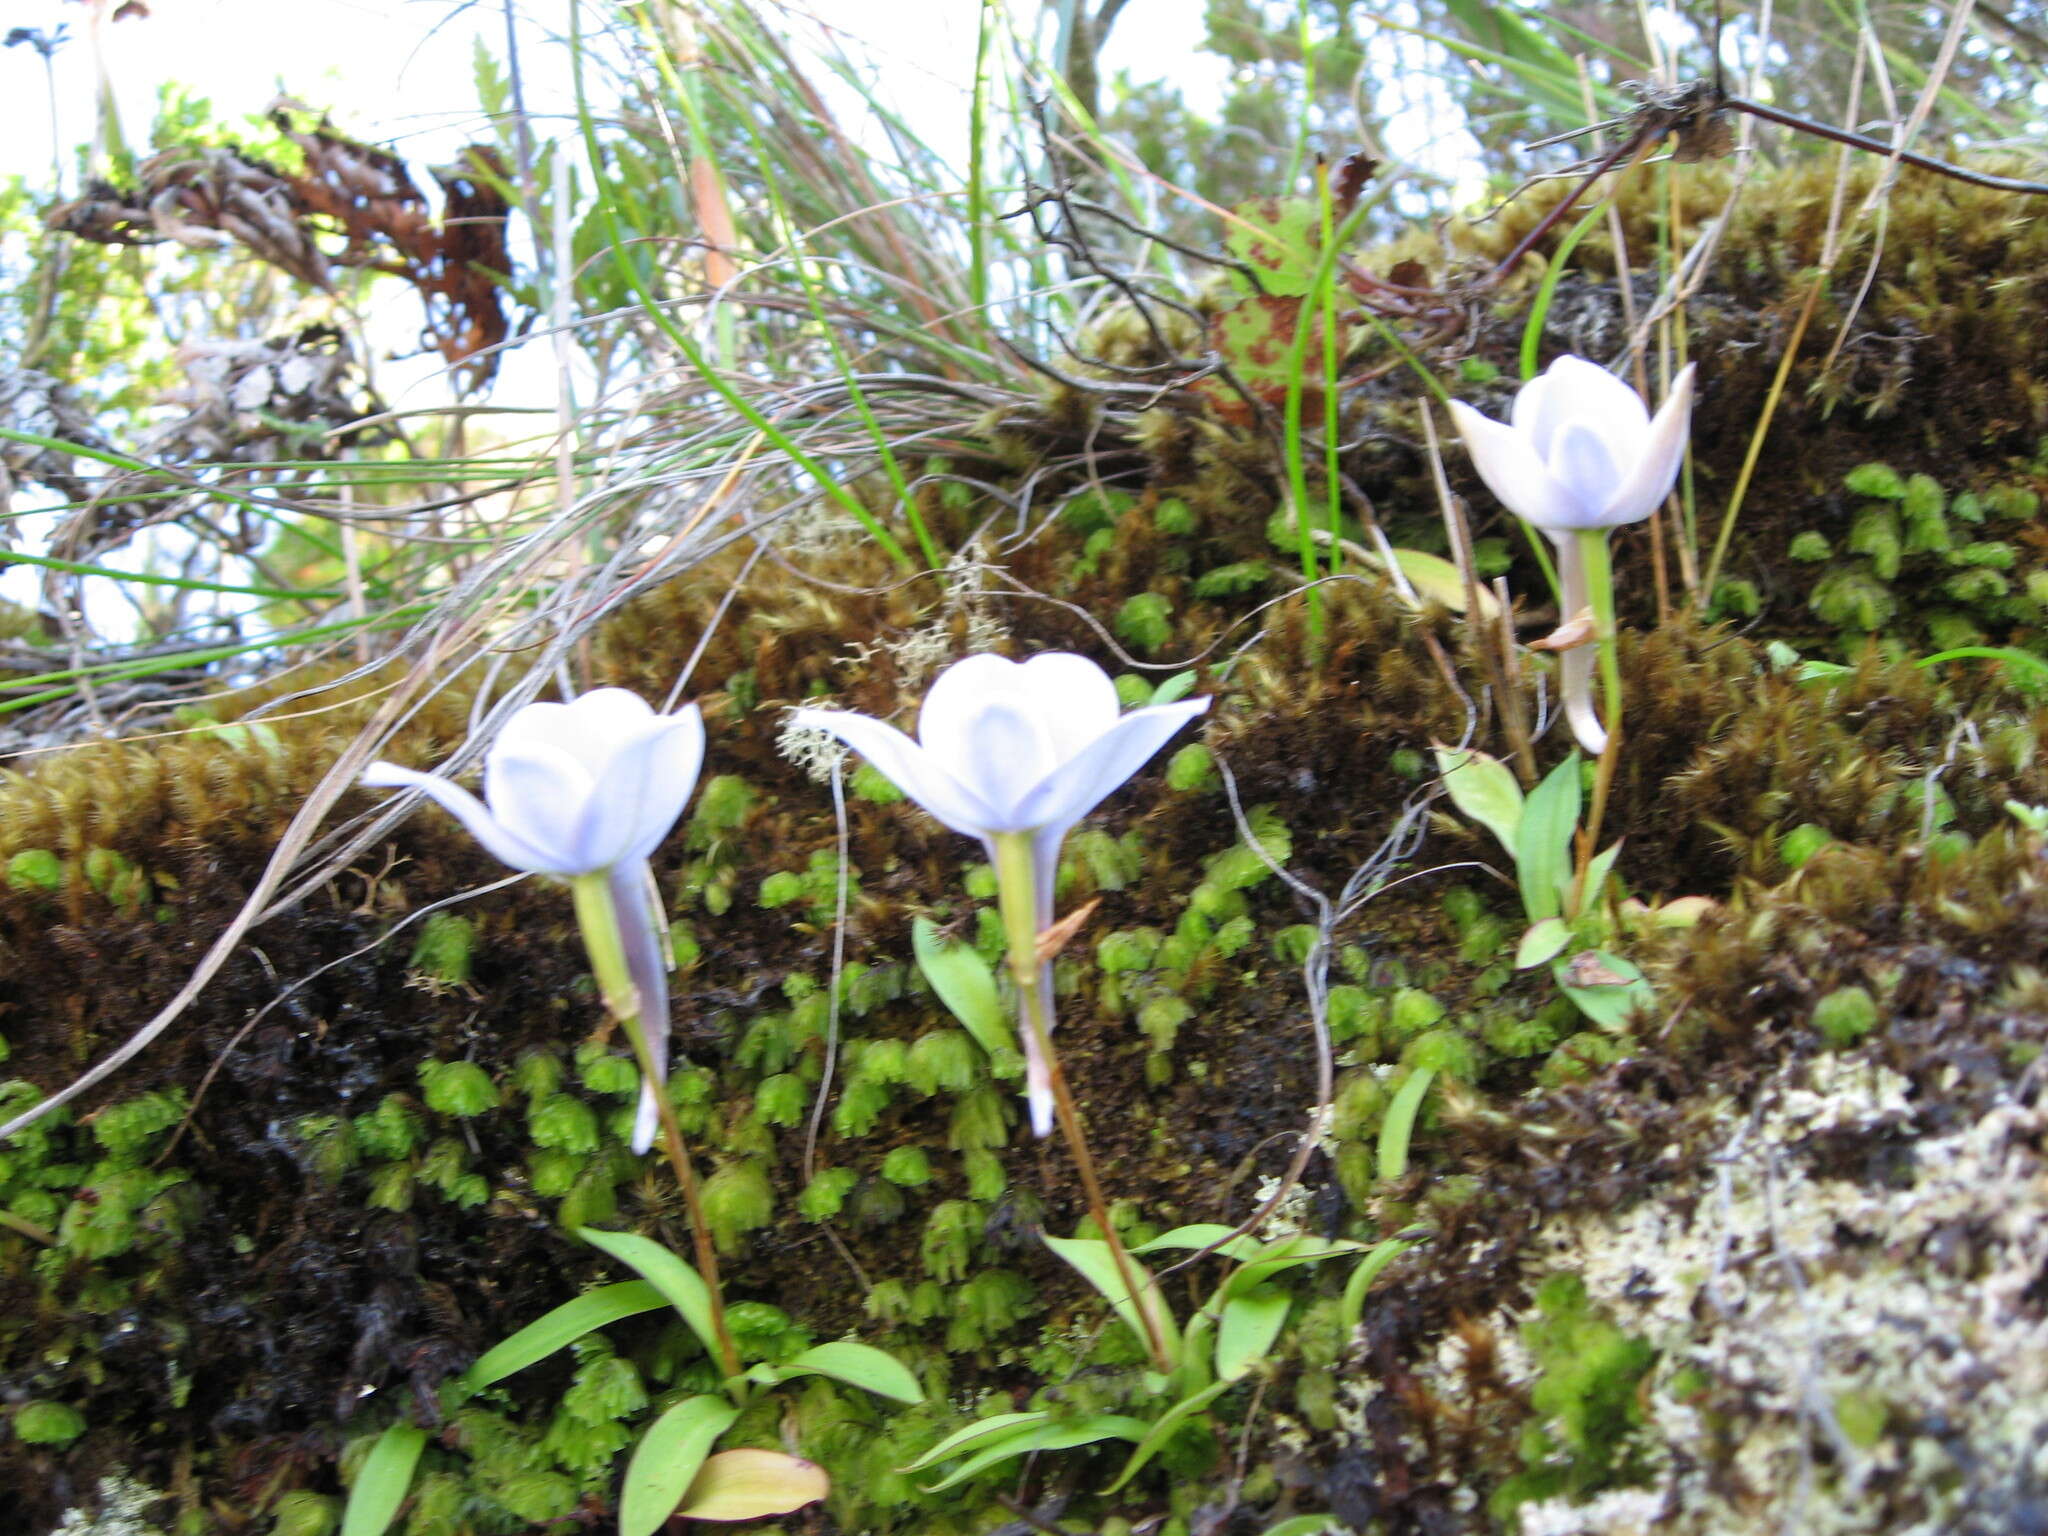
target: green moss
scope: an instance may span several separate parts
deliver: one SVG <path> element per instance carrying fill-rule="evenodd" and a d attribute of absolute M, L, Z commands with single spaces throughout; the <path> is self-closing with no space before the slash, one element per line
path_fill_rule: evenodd
<path fill-rule="evenodd" d="M 620 1098 L 638 1094 L 640 1085 L 639 1067 L 630 1056 L 616 1053 L 595 1041 L 587 1041 L 577 1047 L 575 1058 L 578 1079 L 587 1090 L 601 1096 Z"/>
<path fill-rule="evenodd" d="M 852 1169 L 832 1167 L 819 1169 L 800 1192 L 796 1202 L 798 1214 L 810 1222 L 828 1220 L 839 1213 L 846 1197 L 858 1180 L 858 1176 Z"/>
<path fill-rule="evenodd" d="M 1845 544 L 1850 551 L 1868 557 L 1873 573 L 1882 581 L 1889 582 L 1898 576 L 1904 549 L 1898 516 L 1891 508 L 1871 507 L 1860 513 L 1852 525 Z"/>
<path fill-rule="evenodd" d="M 949 1350 L 975 1349 L 1016 1325 L 1035 1311 L 1034 1294 L 1027 1280 L 1004 1268 L 979 1271 L 955 1288 L 951 1297 L 951 1317 L 946 1344 Z"/>
<path fill-rule="evenodd" d="M 46 849 L 32 848 L 19 851 L 9 858 L 6 868 L 8 885 L 15 890 L 53 892 L 61 888 L 64 878 L 64 865 L 56 854 Z"/>
<path fill-rule="evenodd" d="M 1820 563 L 1832 558 L 1833 550 L 1827 537 L 1818 531 L 1809 530 L 1796 534 L 1787 549 L 1787 558 L 1804 563 Z"/>
<path fill-rule="evenodd" d="M 890 1102 L 890 1092 L 886 1084 L 865 1077 L 855 1076 L 848 1081 L 833 1109 L 832 1121 L 835 1132 L 846 1137 L 864 1137 L 873 1129 Z"/>
<path fill-rule="evenodd" d="M 1433 1027 L 1446 1016 L 1446 1008 L 1431 994 L 1412 987 L 1401 987 L 1394 992 L 1389 1002 L 1386 1020 L 1388 1033 L 1395 1043 L 1403 1043 Z"/>
<path fill-rule="evenodd" d="M 993 1151 L 980 1147 L 972 1147 L 961 1153 L 961 1163 L 969 1197 L 977 1202 L 990 1203 L 1001 1197 L 1007 1188 L 1007 1176 L 1001 1160 Z"/>
<path fill-rule="evenodd" d="M 1797 870 L 1804 866 L 1814 855 L 1835 841 L 1831 833 L 1825 828 L 1813 823 L 1804 823 L 1786 832 L 1780 842 L 1780 858 L 1788 870 Z"/>
<path fill-rule="evenodd" d="M 965 1093 L 979 1078 L 981 1050 L 964 1031 L 955 1029 L 927 1031 L 912 1044 L 904 1064 L 904 1081 L 918 1093 L 928 1096 L 942 1091 L 951 1094 Z"/>
<path fill-rule="evenodd" d="M 1564 1039 L 1545 1062 L 1539 1074 L 1539 1080 L 1547 1087 L 1557 1087 L 1586 1080 L 1608 1065 L 1619 1060 L 1626 1050 L 1626 1042 L 1602 1033 L 1585 1031 Z"/>
<path fill-rule="evenodd" d="M 765 1124 L 787 1128 L 795 1126 L 803 1121 L 808 1110 L 809 1092 L 803 1081 L 793 1073 L 779 1073 L 764 1079 L 755 1092 L 755 1113 Z"/>
<path fill-rule="evenodd" d="M 1831 991 L 1815 1004 L 1812 1017 L 1814 1025 L 1829 1043 L 1837 1048 L 1846 1048 L 1855 1044 L 1877 1027 L 1881 1017 L 1876 1001 L 1864 987 L 1850 986 Z"/>
<path fill-rule="evenodd" d="M 339 1528 L 342 1511 L 340 1501 L 330 1496 L 305 1490 L 295 1490 L 281 1496 L 276 1503 L 271 1536 L 328 1536 Z"/>
<path fill-rule="evenodd" d="M 433 985 L 459 987 L 467 985 L 472 975 L 476 935 L 475 922 L 463 915 L 446 911 L 432 913 L 424 921 L 408 961 L 409 968 L 420 978 Z"/>
<path fill-rule="evenodd" d="M 705 1221 L 722 1253 L 735 1251 L 742 1235 L 769 1225 L 774 1213 L 774 1191 L 765 1171 L 755 1159 L 741 1159 L 721 1165 L 703 1184 L 701 1198 Z"/>
<path fill-rule="evenodd" d="M 1522 1327 L 1523 1338 L 1539 1370 L 1529 1398 L 1536 1417 L 1525 1427 L 1521 1451 L 1526 1468 L 1497 1489 L 1488 1506 L 1497 1518 L 1510 1519 L 1515 1508 L 1527 1500 L 1563 1494 L 1580 1501 L 1604 1489 L 1642 1480 L 1643 1471 L 1632 1458 L 1632 1444 L 1645 1416 L 1640 1384 L 1657 1357 L 1647 1341 L 1627 1335 L 1590 1305 L 1583 1280 L 1568 1273 L 1553 1276 L 1537 1289 L 1535 1314 Z"/>
<path fill-rule="evenodd" d="M 1471 1038 L 1454 1029 L 1435 1029 L 1417 1036 L 1403 1051 L 1402 1064 L 1412 1070 L 1430 1069 L 1447 1078 L 1469 1083 L 1476 1079 L 1482 1061 L 1478 1045 Z"/>
<path fill-rule="evenodd" d="M 805 882 L 800 874 L 784 871 L 772 874 L 760 882 L 757 899 L 760 906 L 771 909 L 783 907 L 804 899 L 806 892 Z"/>
<path fill-rule="evenodd" d="M 1849 471 L 1844 477 L 1843 485 L 1854 494 L 1893 501 L 1902 500 L 1907 494 L 1906 483 L 1890 466 L 1880 462 L 1866 462 Z"/>
<path fill-rule="evenodd" d="M 907 1145 L 893 1148 L 885 1155 L 881 1168 L 881 1177 L 892 1183 L 908 1188 L 920 1187 L 930 1182 L 933 1172 L 928 1154 L 919 1146 Z"/>
<path fill-rule="evenodd" d="M 561 1406 L 565 1412 L 588 1423 L 600 1423 L 626 1417 L 646 1407 L 649 1400 L 633 1362 L 604 1351 L 592 1354 L 577 1370 L 572 1384 L 562 1397 Z"/>
<path fill-rule="evenodd" d="M 1203 743 L 1193 742 L 1182 747 L 1169 758 L 1165 775 L 1168 788 L 1181 793 L 1209 793 L 1220 787 L 1220 778 L 1216 771 L 1213 753 Z"/>
<path fill-rule="evenodd" d="M 848 780 L 848 786 L 855 798 L 872 804 L 885 805 L 899 803 L 906 798 L 901 789 L 871 764 L 863 760 L 855 768 Z"/>
<path fill-rule="evenodd" d="M 1113 626 L 1116 635 L 1141 654 L 1152 655 L 1167 645 L 1173 637 L 1172 604 L 1164 595 L 1156 592 L 1138 592 L 1127 598 L 1118 611 Z"/>
<path fill-rule="evenodd" d="M 433 1112 L 456 1118 L 472 1118 L 499 1107 L 502 1101 L 499 1091 L 484 1068 L 472 1061 L 424 1061 L 417 1067 L 424 1103 Z"/>
<path fill-rule="evenodd" d="M 38 1400 L 25 1403 L 15 1410 L 12 1425 L 14 1436 L 24 1444 L 49 1445 L 66 1445 L 84 1434 L 87 1426 L 84 1416 L 71 1406 L 58 1402 Z"/>
<path fill-rule="evenodd" d="M 957 1100 L 950 1115 L 947 1139 L 948 1148 L 965 1153 L 1002 1147 L 1008 1143 L 1011 1112 L 1007 1096 L 990 1084 L 973 1088 Z"/>
<path fill-rule="evenodd" d="M 742 778 L 729 774 L 720 774 L 705 780 L 698 789 L 689 821 L 687 836 L 691 846 L 698 849 L 710 846 L 724 834 L 731 833 L 744 825 L 759 799 L 757 791 Z"/>
<path fill-rule="evenodd" d="M 556 1093 L 538 1101 L 529 1111 L 527 1121 L 529 1137 L 537 1147 L 559 1150 L 573 1154 L 586 1154 L 595 1151 L 601 1142 L 597 1115 L 588 1104 L 568 1094 Z"/>
<path fill-rule="evenodd" d="M 138 1160 L 151 1149 L 161 1133 L 179 1124 L 187 1113 L 187 1099 L 183 1090 L 146 1093 L 110 1106 L 93 1120 L 93 1136 L 112 1157 L 126 1161 Z"/>
<path fill-rule="evenodd" d="M 972 1201 L 946 1200 L 934 1207 L 926 1222 L 920 1242 L 920 1254 L 927 1275 L 941 1283 L 957 1282 L 965 1276 L 986 1220 L 983 1208 Z"/>

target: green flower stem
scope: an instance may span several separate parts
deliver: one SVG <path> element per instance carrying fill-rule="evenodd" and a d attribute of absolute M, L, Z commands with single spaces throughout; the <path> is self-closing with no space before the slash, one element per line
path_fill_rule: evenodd
<path fill-rule="evenodd" d="M 1618 763 L 1623 723 L 1623 696 L 1618 660 L 1618 641 L 1609 530 L 1603 528 L 1579 530 L 1577 537 L 1582 559 L 1588 602 L 1593 614 L 1603 700 L 1602 723 L 1607 739 L 1598 761 L 1592 798 L 1580 841 L 1574 889 L 1574 917 L 1600 894 L 1585 890 L 1588 867 L 1597 851 L 1606 807 Z"/>
<path fill-rule="evenodd" d="M 1145 1328 L 1145 1342 L 1155 1368 L 1164 1375 L 1174 1366 L 1155 1313 L 1156 1299 L 1143 1293 L 1131 1261 L 1115 1229 L 1073 1099 L 1051 1040 L 1052 1023 L 1046 1006 L 1038 950 L 1040 919 L 1037 902 L 1038 874 L 1031 833 L 1007 833 L 994 836 L 999 907 L 1007 938 L 1009 964 L 1033 1045 L 1045 1068 L 1057 1119 L 1076 1166 L 1090 1213 L 1109 1251 L 1124 1289 Z"/>
<path fill-rule="evenodd" d="M 55 1234 L 26 1219 L 6 1210 L 0 1210 L 0 1228 L 5 1228 L 46 1246 L 55 1247 L 59 1240 Z"/>
<path fill-rule="evenodd" d="M 651 1086 L 669 1160 L 681 1188 L 692 1232 L 698 1269 L 708 1289 L 712 1329 L 717 1343 L 722 1375 L 729 1380 L 741 1374 L 741 1363 L 727 1324 L 716 1253 L 701 1205 L 700 1186 L 686 1150 L 666 1085 L 656 1070 L 639 1017 L 639 996 L 630 976 L 607 870 L 572 878 L 571 883 L 576 916 L 605 1006 L 630 1040 L 644 1082 Z"/>

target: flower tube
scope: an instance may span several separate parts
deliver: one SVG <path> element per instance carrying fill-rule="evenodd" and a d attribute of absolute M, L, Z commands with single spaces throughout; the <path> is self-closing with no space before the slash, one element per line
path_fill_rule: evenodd
<path fill-rule="evenodd" d="M 379 761 L 368 766 L 362 780 L 370 786 L 418 789 L 456 817 L 492 855 L 514 868 L 566 880 L 575 892 L 578 915 L 609 1007 L 645 1047 L 642 1092 L 632 1140 L 636 1153 L 650 1148 L 659 1122 L 657 1099 L 666 1069 L 669 1031 L 665 919 L 647 859 L 674 826 L 694 788 L 704 756 L 704 730 L 694 704 L 673 715 L 657 715 L 643 699 L 623 689 L 600 688 L 566 703 L 532 703 L 512 714 L 485 755 L 483 800 L 446 778 Z"/>
<path fill-rule="evenodd" d="M 1610 529 L 1646 519 L 1671 490 L 1688 440 L 1695 368 L 1683 369 L 1654 418 L 1638 393 L 1618 376 L 1582 358 L 1566 354 L 1516 393 L 1508 423 L 1495 422 L 1463 402 L 1451 401 L 1451 412 L 1482 479 L 1509 510 L 1550 537 L 1558 556 L 1560 624 L 1591 607 L 1603 664 L 1609 671 L 1609 719 L 1604 729 L 1591 701 L 1593 654 L 1582 648 L 1566 649 L 1559 658 L 1565 707 L 1574 735 L 1591 754 L 1603 753 L 1618 701 L 1618 678 L 1612 674 L 1614 623 L 1607 536 Z"/>
<path fill-rule="evenodd" d="M 1053 1118 L 1048 1037 L 1052 1026 L 1050 969 L 1036 961 L 1036 937 L 1053 923 L 1053 891 L 1061 843 L 1069 830 L 1147 762 L 1178 729 L 1209 708 L 1208 697 L 1121 712 L 1114 685 L 1100 667 L 1078 655 L 1050 651 L 1020 664 L 990 653 L 972 656 L 952 665 L 933 683 L 919 712 L 917 740 L 874 718 L 843 711 L 799 709 L 797 722 L 831 733 L 863 755 L 910 798 L 950 829 L 981 840 L 997 873 L 1014 977 L 1036 996 L 1020 1000 L 1026 1015 L 1021 1033 L 1027 1060 L 1027 1096 L 1035 1134 L 1048 1135 Z"/>

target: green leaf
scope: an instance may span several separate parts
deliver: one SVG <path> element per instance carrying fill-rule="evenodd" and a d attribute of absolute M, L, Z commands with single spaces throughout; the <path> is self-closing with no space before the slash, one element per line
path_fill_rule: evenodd
<path fill-rule="evenodd" d="M 1127 1294 L 1109 1244 L 1096 1239 L 1058 1238 L 1047 1235 L 1043 1239 L 1049 1247 L 1093 1285 L 1136 1336 L 1141 1346 L 1147 1347 L 1147 1334 L 1138 1307 Z M 1157 1324 L 1168 1351 L 1170 1365 L 1176 1355 L 1179 1334 L 1156 1281 L 1134 1259 L 1130 1261 L 1146 1309 Z"/>
<path fill-rule="evenodd" d="M 1231 1237 L 1236 1228 L 1219 1223 L 1198 1223 L 1175 1228 L 1133 1248 L 1131 1252 L 1140 1254 L 1161 1250 L 1199 1250 L 1226 1239 L 1231 1239 L 1215 1251 L 1242 1261 L 1253 1257 L 1259 1250 L 1259 1243 L 1246 1233 Z"/>
<path fill-rule="evenodd" d="M 1923 668 L 1958 659 L 1981 659 L 2001 662 L 2018 678 L 2036 685 L 2048 682 L 2048 662 L 2030 652 L 2015 648 L 2000 648 L 1976 646 L 1965 646 L 1947 650 L 1924 657 L 1916 664 Z"/>
<path fill-rule="evenodd" d="M 1554 916 L 1545 918 L 1529 927 L 1520 940 L 1514 961 L 1514 969 L 1529 969 L 1554 959 L 1571 939 L 1571 930 L 1561 917 Z"/>
<path fill-rule="evenodd" d="M 1363 1251 L 1361 1244 L 1348 1240 L 1328 1240 L 1307 1236 L 1297 1236 L 1266 1245 L 1227 1279 L 1222 1289 L 1226 1296 L 1237 1296 L 1288 1269 Z"/>
<path fill-rule="evenodd" d="M 904 1403 L 919 1404 L 925 1397 L 913 1374 L 896 1358 L 877 1348 L 852 1341 L 834 1341 L 809 1348 L 777 1368 L 782 1379 L 804 1374 L 822 1375 Z"/>
<path fill-rule="evenodd" d="M 1629 961 L 1604 950 L 1586 950 L 1554 964 L 1553 974 L 1563 991 L 1588 1019 L 1600 1028 L 1615 1033 L 1623 1033 L 1636 1013 L 1654 1006 L 1655 992 L 1638 967 Z"/>
<path fill-rule="evenodd" d="M 1588 865 L 1582 904 L 1582 913 L 1596 910 L 1621 848 L 1621 839 L 1617 841 L 1591 859 Z"/>
<path fill-rule="evenodd" d="M 1267 1355 L 1285 1323 L 1293 1299 L 1282 1287 L 1259 1284 L 1232 1298 L 1223 1306 L 1215 1352 L 1215 1369 L 1221 1385 L 1240 1379 Z"/>
<path fill-rule="evenodd" d="M 599 1287 L 555 1308 L 483 1353 L 465 1373 L 464 1379 L 471 1391 L 480 1390 L 529 1366 L 579 1338 L 620 1319 L 660 1308 L 666 1298 L 646 1281 L 636 1280 Z"/>
<path fill-rule="evenodd" d="M 685 1519 L 712 1521 L 746 1521 L 791 1512 L 830 1495 L 830 1477 L 815 1463 L 781 1452 L 752 1447 L 720 1452 L 706 1460 L 689 1488 L 684 1506 L 678 1513 Z"/>
<path fill-rule="evenodd" d="M 1267 295 L 1298 297 L 1312 292 L 1321 238 L 1321 211 L 1317 202 L 1306 197 L 1260 198 L 1234 206 L 1225 224 L 1224 244 L 1231 257 L 1257 270 L 1259 287 Z"/>
<path fill-rule="evenodd" d="M 1392 550 L 1393 561 L 1411 588 L 1422 598 L 1440 605 L 1450 612 L 1462 614 L 1466 611 L 1468 591 L 1463 574 L 1458 565 L 1443 557 L 1419 550 L 1397 548 Z M 1490 623 L 1499 621 L 1499 602 L 1484 584 L 1475 580 L 1471 591 L 1477 596 L 1481 619 Z M 1376 566 L 1385 567 L 1385 558 L 1368 550 L 1367 557 Z"/>
<path fill-rule="evenodd" d="M 1321 1536 L 1341 1529 L 1340 1523 L 1335 1516 L 1326 1514 L 1306 1514 L 1289 1518 L 1267 1528 L 1261 1536 Z"/>
<path fill-rule="evenodd" d="M 1193 669 L 1175 674 L 1161 682 L 1153 691 L 1151 702 L 1154 706 L 1175 702 L 1189 694 L 1197 681 L 1197 674 Z"/>
<path fill-rule="evenodd" d="M 1218 1382 L 1176 1403 L 1152 1424 L 1113 1483 L 1102 1491 L 1106 1494 L 1113 1493 L 1125 1485 L 1172 1437 L 1185 1422 L 1205 1408 L 1233 1384 L 1227 1380 Z"/>
<path fill-rule="evenodd" d="M 619 1536 L 652 1536 L 677 1509 L 719 1436 L 736 1420 L 740 1411 L 723 1397 L 705 1394 L 685 1399 L 664 1412 L 646 1431 L 635 1450 L 621 1486 L 619 1510 Z"/>
<path fill-rule="evenodd" d="M 1511 857 L 1516 854 L 1516 839 L 1524 813 L 1524 798 L 1512 771 L 1501 761 L 1479 751 L 1436 746 L 1432 749 L 1447 793 L 1460 810 L 1492 831 Z"/>
<path fill-rule="evenodd" d="M 351 1487 L 342 1528 L 342 1536 L 382 1536 L 395 1518 L 409 1490 L 416 1466 L 427 1441 L 426 1429 L 402 1421 L 391 1425 L 381 1434 L 361 1466 Z"/>
<path fill-rule="evenodd" d="M 1513 851 L 1526 912 L 1532 923 L 1561 915 L 1572 877 L 1570 849 L 1580 810 L 1579 757 L 1575 750 L 1545 777 L 1529 795 L 1515 836 Z"/>
<path fill-rule="evenodd" d="M 637 1271 L 680 1314 L 714 1360 L 720 1357 L 720 1347 L 713 1325 L 709 1290 L 697 1272 L 685 1261 L 661 1245 L 638 1235 L 577 1227 L 576 1235 Z"/>
<path fill-rule="evenodd" d="M 1435 1069 L 1426 1067 L 1413 1071 L 1397 1091 L 1386 1112 L 1378 1145 L 1378 1171 L 1381 1180 L 1395 1180 L 1405 1175 L 1413 1127 L 1428 1089 L 1435 1075 Z"/>
<path fill-rule="evenodd" d="M 937 1492 L 954 1485 L 1008 1459 L 1036 1451 L 1069 1449 L 1112 1439 L 1124 1439 L 1135 1444 L 1143 1442 L 1149 1427 L 1141 1420 L 1119 1415 L 1090 1415 L 1076 1421 L 1027 1427 L 985 1446 L 939 1483 L 925 1487 L 924 1492 Z"/>
<path fill-rule="evenodd" d="M 1018 1047 L 1014 1030 L 1002 1007 L 992 969 L 979 953 L 967 945 L 943 940 L 935 924 L 920 917 L 913 922 L 913 948 L 919 968 L 940 999 L 991 1058 L 1002 1052 L 1017 1053 Z"/>
<path fill-rule="evenodd" d="M 1362 1319 L 1364 1299 L 1373 1281 L 1395 1259 L 1416 1245 L 1410 1241 L 1399 1238 L 1388 1238 L 1375 1245 L 1360 1262 L 1347 1281 L 1340 1303 L 1340 1320 L 1347 1338 L 1355 1331 Z"/>
<path fill-rule="evenodd" d="M 897 1470 L 907 1473 L 918 1471 L 991 1438 L 1010 1434 L 1020 1429 L 1050 1422 L 1052 1415 L 1046 1410 L 998 1414 L 975 1422 L 947 1436 L 922 1455 Z"/>

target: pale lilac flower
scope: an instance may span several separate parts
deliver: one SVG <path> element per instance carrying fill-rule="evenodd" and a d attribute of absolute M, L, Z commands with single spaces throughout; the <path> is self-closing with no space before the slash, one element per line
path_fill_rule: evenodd
<path fill-rule="evenodd" d="M 1509 425 L 1491 420 L 1463 402 L 1451 401 L 1451 412 L 1484 482 L 1513 513 L 1554 537 L 1580 530 L 1610 528 L 1644 520 L 1669 493 L 1683 457 L 1689 431 L 1694 369 L 1688 364 L 1653 419 L 1638 392 L 1616 375 L 1582 358 L 1566 354 L 1516 393 Z"/>
<path fill-rule="evenodd" d="M 1051 926 L 1059 846 L 1068 831 L 1150 759 L 1176 731 L 1210 706 L 1206 697 L 1121 712 L 1114 684 L 1097 665 L 1076 654 L 1042 653 L 1021 664 L 993 654 L 973 655 L 951 666 L 932 684 L 919 713 L 917 740 L 878 720 L 846 711 L 797 710 L 796 722 L 829 732 L 868 758 L 876 768 L 945 826 L 981 840 L 999 869 L 997 838 L 1027 836 L 1031 844 L 1032 900 L 1039 931 Z M 1050 1129 L 1049 1063 L 1041 1059 L 1034 1030 L 1021 1030 L 1027 1058 L 1027 1091 L 1035 1130 L 1042 1136 Z M 1049 967 L 1036 968 L 1045 1019 L 1051 1020 Z"/>
<path fill-rule="evenodd" d="M 567 703 L 530 703 L 513 714 L 485 754 L 483 801 L 446 778 L 379 761 L 364 770 L 367 786 L 417 788 L 455 816 L 492 855 L 516 869 L 570 880 L 603 873 L 610 888 L 625 955 L 638 998 L 640 1023 L 658 1071 L 665 1071 L 669 1030 L 665 924 L 647 859 L 674 826 L 695 786 L 704 754 L 704 729 L 694 704 L 672 715 L 657 715 L 645 701 L 626 690 L 602 687 Z M 636 1152 L 648 1149 L 658 1123 L 654 1095 L 659 1083 L 644 1083 L 632 1141 Z"/>
<path fill-rule="evenodd" d="M 1509 510 L 1546 534 L 1556 550 L 1561 624 L 1568 623 L 1592 602 L 1582 537 L 1646 519 L 1672 488 L 1688 442 L 1695 367 L 1683 368 L 1653 419 L 1639 393 L 1615 374 L 1578 356 L 1564 355 L 1516 392 L 1509 425 L 1494 421 L 1463 402 L 1451 401 L 1451 412 L 1482 479 Z M 1578 646 L 1560 653 L 1560 686 L 1566 717 L 1576 740 L 1594 756 L 1604 751 L 1608 738 L 1592 698 L 1593 646 Z"/>

